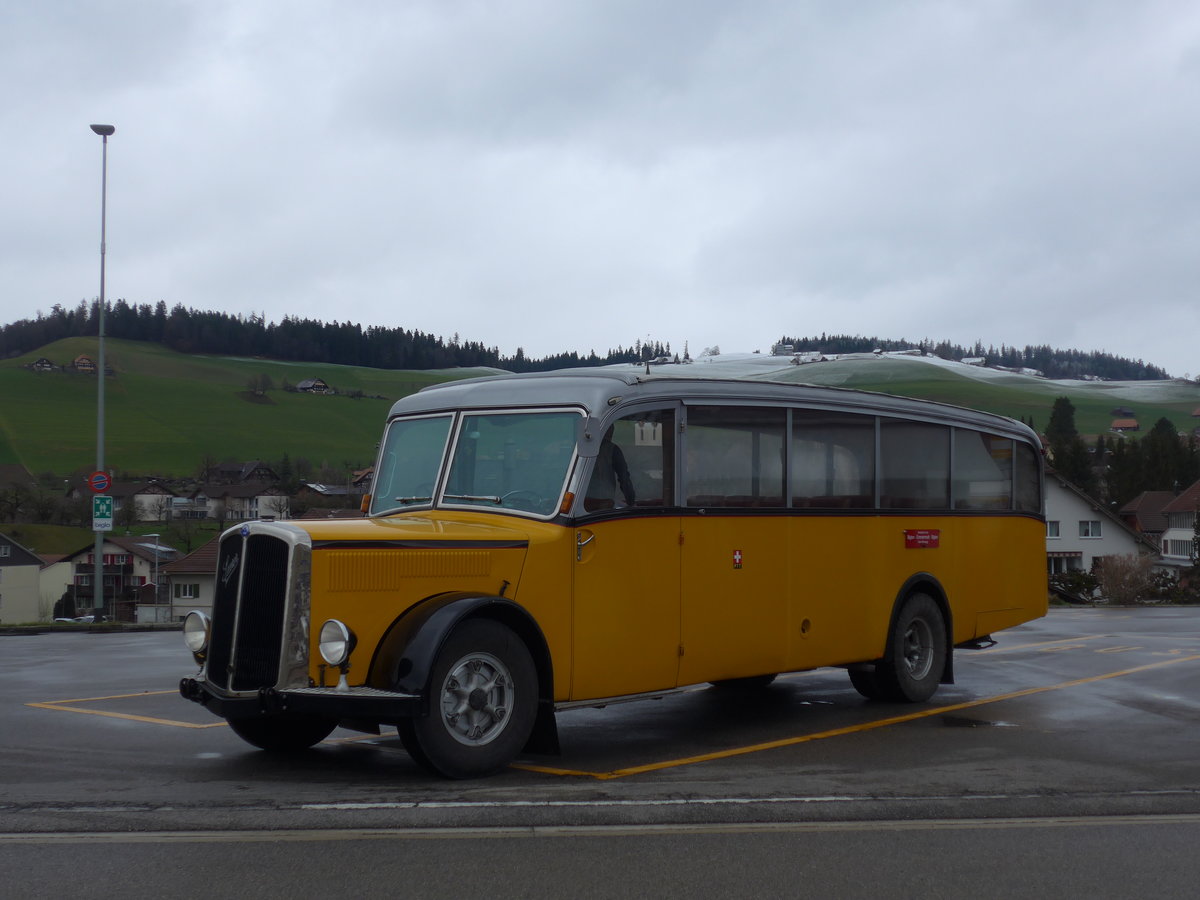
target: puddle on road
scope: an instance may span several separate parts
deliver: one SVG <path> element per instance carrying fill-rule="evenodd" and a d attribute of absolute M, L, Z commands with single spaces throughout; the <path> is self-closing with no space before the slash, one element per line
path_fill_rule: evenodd
<path fill-rule="evenodd" d="M 1001 721 L 992 721 L 956 716 L 943 716 L 940 721 L 944 726 L 951 727 L 979 728 L 990 727 L 1017 727 L 1016 723 L 1012 723 Z"/>

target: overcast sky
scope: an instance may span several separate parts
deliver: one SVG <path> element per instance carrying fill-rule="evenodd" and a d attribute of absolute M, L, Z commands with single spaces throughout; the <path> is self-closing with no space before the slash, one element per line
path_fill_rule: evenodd
<path fill-rule="evenodd" d="M 0 321 L 10 322 L 99 295 L 101 142 L 88 124 L 114 123 L 108 158 L 107 299 L 145 303 L 414 329 L 534 355 L 629 346 L 648 337 L 680 350 L 766 351 L 782 335 L 837 333 L 1099 350 L 1159 364 L 1175 375 L 1200 373 L 1200 4 L 1187 0 L 1003 0 L 770 2 L 701 0 L 339 0 L 41 0 L 0 6 L 0 199 Z"/>

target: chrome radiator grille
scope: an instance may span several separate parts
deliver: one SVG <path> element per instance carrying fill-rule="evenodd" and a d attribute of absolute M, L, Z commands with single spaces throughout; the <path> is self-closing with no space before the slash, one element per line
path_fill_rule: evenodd
<path fill-rule="evenodd" d="M 289 605 L 289 587 L 292 583 L 289 570 L 291 544 L 273 535 L 250 533 L 243 529 L 226 535 L 220 543 L 212 620 L 212 636 L 207 664 L 207 676 L 210 683 L 229 692 L 246 692 L 276 685 L 280 678 Z"/>

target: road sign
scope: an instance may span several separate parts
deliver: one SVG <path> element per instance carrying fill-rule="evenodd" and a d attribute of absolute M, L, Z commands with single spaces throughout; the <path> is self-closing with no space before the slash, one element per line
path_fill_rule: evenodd
<path fill-rule="evenodd" d="M 103 494 L 111 485 L 111 480 L 109 475 L 102 471 L 95 471 L 88 477 L 88 486 L 97 494 Z"/>
<path fill-rule="evenodd" d="M 92 530 L 98 532 L 113 531 L 113 497 L 106 495 L 98 495 L 93 497 L 93 521 Z"/>

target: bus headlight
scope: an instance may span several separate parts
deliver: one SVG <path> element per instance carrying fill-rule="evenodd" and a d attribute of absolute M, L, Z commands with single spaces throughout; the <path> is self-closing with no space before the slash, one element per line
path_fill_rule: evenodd
<path fill-rule="evenodd" d="M 199 662 L 203 662 L 210 639 L 211 629 L 211 622 L 207 615 L 198 610 L 192 610 L 186 615 L 183 625 L 183 637 L 185 644 Z"/>
<path fill-rule="evenodd" d="M 346 665 L 356 644 L 356 638 L 353 632 L 343 623 L 335 619 L 329 619 L 320 627 L 318 647 L 320 654 L 328 665 L 340 668 Z"/>

